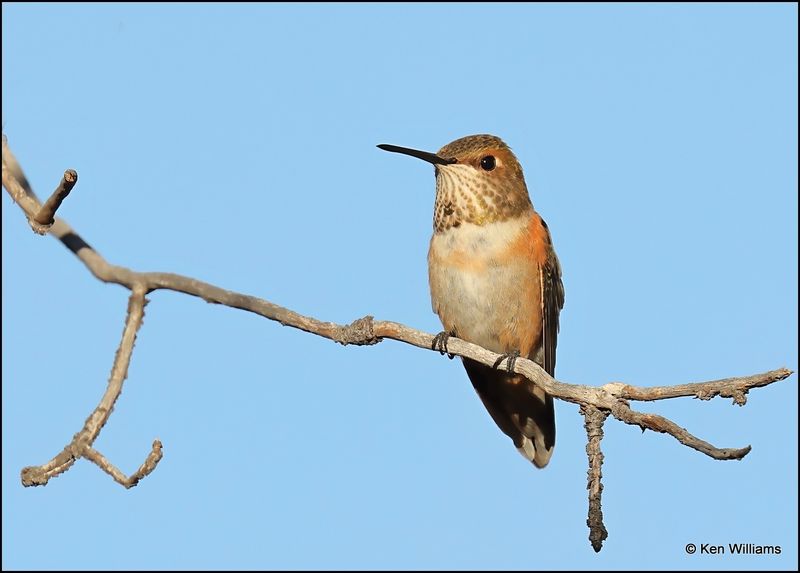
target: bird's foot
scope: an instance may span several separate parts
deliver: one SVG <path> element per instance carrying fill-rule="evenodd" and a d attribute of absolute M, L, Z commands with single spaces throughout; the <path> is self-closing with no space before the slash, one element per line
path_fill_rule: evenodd
<path fill-rule="evenodd" d="M 498 369 L 503 360 L 507 360 L 506 370 L 510 373 L 514 372 L 514 368 L 516 360 L 520 355 L 520 353 L 518 350 L 514 350 L 514 351 L 507 353 L 502 354 L 494 363 L 493 368 Z"/>
<path fill-rule="evenodd" d="M 435 336 L 433 340 L 431 348 L 439 351 L 441 355 L 447 354 L 449 359 L 453 359 L 455 355 L 449 353 L 447 347 L 447 343 L 449 339 L 453 334 L 446 331 L 442 331 Z"/>

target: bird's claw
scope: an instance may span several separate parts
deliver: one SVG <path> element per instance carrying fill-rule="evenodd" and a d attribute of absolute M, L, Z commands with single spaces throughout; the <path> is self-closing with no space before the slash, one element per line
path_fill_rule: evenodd
<path fill-rule="evenodd" d="M 447 348 L 447 343 L 451 335 L 452 334 L 446 331 L 442 331 L 435 336 L 433 340 L 431 348 L 439 351 L 441 355 L 447 354 L 448 358 L 452 360 L 456 356 L 450 353 Z"/>
<path fill-rule="evenodd" d="M 509 373 L 514 372 L 514 368 L 516 360 L 520 355 L 520 353 L 518 350 L 514 350 L 514 351 L 507 353 L 502 354 L 494 363 L 493 368 L 499 369 L 500 365 L 503 361 L 507 359 L 507 363 L 506 368 Z"/>

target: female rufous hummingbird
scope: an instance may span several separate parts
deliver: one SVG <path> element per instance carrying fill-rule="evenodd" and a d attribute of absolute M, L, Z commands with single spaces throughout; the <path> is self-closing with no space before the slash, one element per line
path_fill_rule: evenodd
<path fill-rule="evenodd" d="M 533 360 L 553 377 L 555 367 L 559 314 L 565 301 L 560 266 L 547 225 L 534 209 L 528 193 L 521 166 L 509 147 L 498 137 L 490 135 L 471 135 L 446 144 L 436 154 L 390 145 L 378 145 L 382 149 L 416 157 L 434 165 L 436 181 L 433 233 L 428 254 L 429 280 L 433 308 L 446 330 L 436 337 L 434 344 L 444 352 L 448 336 L 455 336 L 508 357 L 508 371 L 486 366 L 465 358 L 463 362 L 471 382 L 496 424 L 509 437 L 522 455 L 540 469 L 549 462 L 555 443 L 555 419 L 553 398 L 523 376 L 511 372 L 514 358 L 520 355 Z"/>

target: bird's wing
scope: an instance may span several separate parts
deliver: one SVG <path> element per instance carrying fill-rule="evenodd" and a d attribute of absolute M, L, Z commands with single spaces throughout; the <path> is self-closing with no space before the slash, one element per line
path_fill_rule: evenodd
<path fill-rule="evenodd" d="M 546 259 L 540 270 L 540 279 L 542 314 L 542 365 L 545 371 L 554 376 L 556 357 L 557 338 L 559 329 L 559 315 L 564 303 L 564 289 L 561 277 L 561 269 L 559 261 L 552 247 L 552 242 L 548 241 L 550 248 Z"/>

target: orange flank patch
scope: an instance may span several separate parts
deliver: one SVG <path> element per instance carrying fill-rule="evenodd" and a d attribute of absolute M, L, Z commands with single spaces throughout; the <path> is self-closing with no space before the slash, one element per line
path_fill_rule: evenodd
<path fill-rule="evenodd" d="M 547 261 L 551 247 L 548 232 L 539 215 L 534 212 L 524 232 L 510 245 L 501 258 L 502 262 L 526 261 L 529 271 L 525 285 L 520 285 L 519 293 L 523 298 L 520 308 L 520 316 L 506 323 L 498 335 L 499 340 L 504 347 L 519 350 L 522 356 L 533 357 L 542 340 L 543 319 L 541 269 Z"/>
<path fill-rule="evenodd" d="M 538 268 L 544 266 L 548 259 L 549 251 L 551 247 L 548 232 L 541 218 L 537 213 L 533 212 L 528 224 L 525 229 L 519 236 L 497 259 L 501 262 L 509 262 L 513 260 L 529 260 L 536 264 L 538 277 Z"/>

